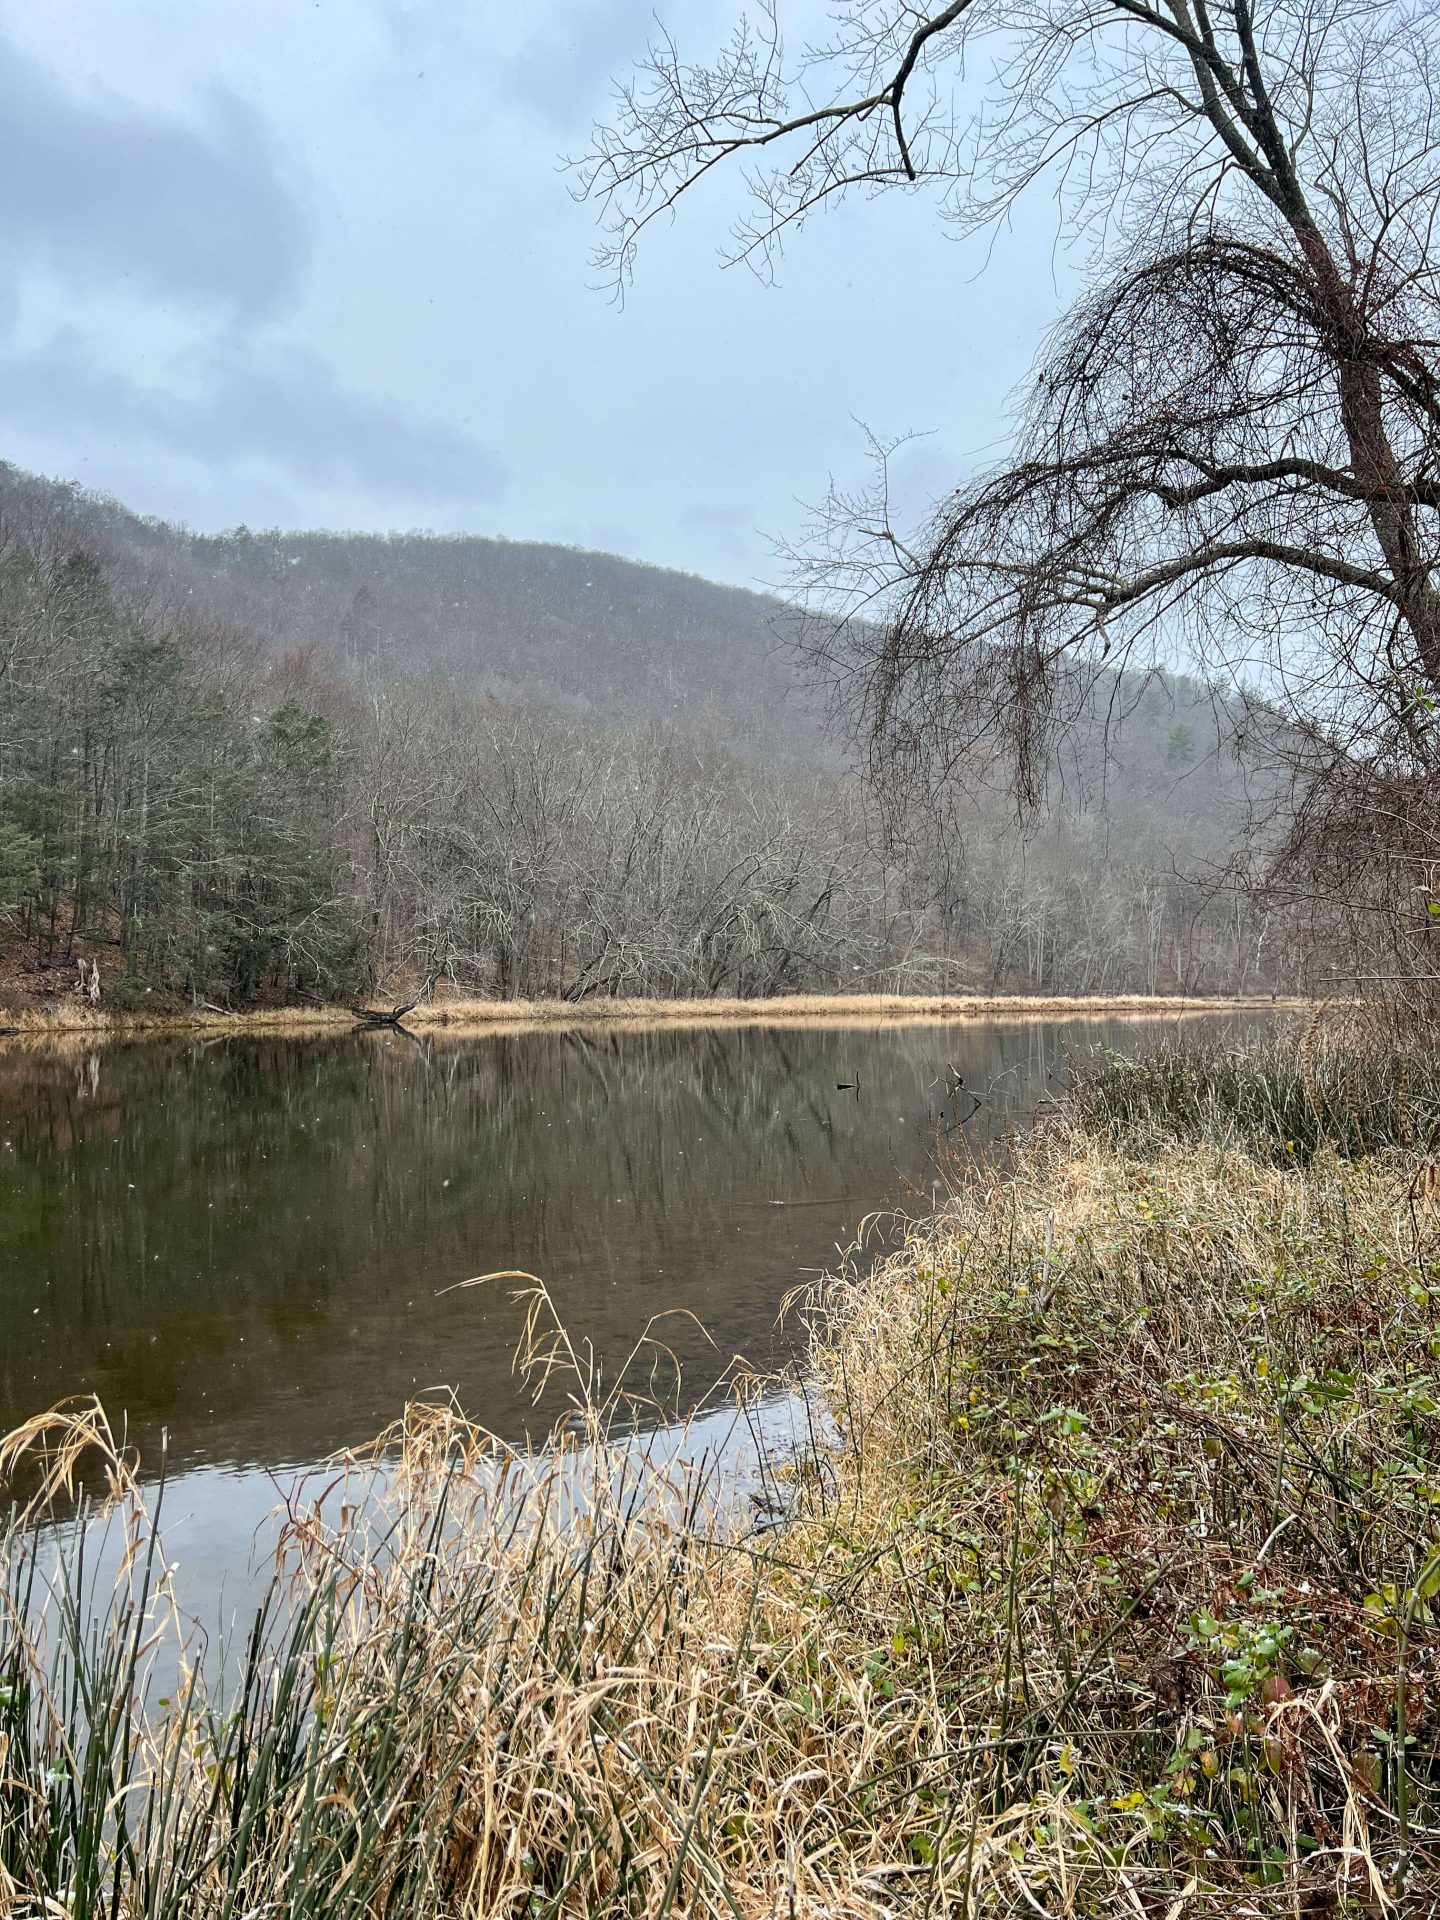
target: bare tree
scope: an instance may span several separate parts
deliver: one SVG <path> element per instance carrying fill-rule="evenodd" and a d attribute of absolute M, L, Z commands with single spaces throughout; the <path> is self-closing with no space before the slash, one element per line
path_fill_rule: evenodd
<path fill-rule="evenodd" d="M 877 756 L 895 767 L 952 773 L 981 741 L 1005 740 L 1025 798 L 1038 794 L 1056 733 L 1095 693 L 1097 677 L 1177 658 L 1215 678 L 1247 739 L 1284 753 L 1299 777 L 1299 823 L 1279 869 L 1289 891 L 1338 893 L 1358 922 L 1379 913 L 1411 973 L 1428 965 L 1396 924 L 1433 918 L 1440 742 L 1440 284 L 1433 248 L 1440 207 L 1440 12 L 1424 0 L 960 0 L 941 7 L 848 0 L 823 45 L 790 53 L 772 7 L 707 64 L 691 64 L 662 36 L 580 166 L 582 184 L 606 209 L 605 261 L 623 285 L 643 230 L 718 166 L 745 164 L 752 194 L 732 251 L 763 267 L 788 228 L 855 189 L 930 188 L 948 220 L 971 230 L 1004 218 L 1029 188 L 1051 187 L 1070 236 L 1091 244 L 1088 284 L 1043 351 L 1009 456 L 950 495 L 918 535 L 890 521 L 882 446 L 875 490 L 828 500 L 805 580 L 818 611 L 814 646 L 847 691 Z"/>

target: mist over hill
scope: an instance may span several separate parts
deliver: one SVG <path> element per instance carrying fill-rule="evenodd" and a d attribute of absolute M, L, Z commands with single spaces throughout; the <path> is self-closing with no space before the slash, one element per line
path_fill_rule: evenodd
<path fill-rule="evenodd" d="M 835 727 L 827 727 L 825 689 L 806 679 L 796 661 L 799 614 L 779 598 L 610 555 L 553 545 L 472 536 L 235 529 L 209 535 L 135 513 L 111 498 L 0 463 L 0 530 L 39 550 L 78 547 L 95 558 L 116 591 L 148 616 L 221 625 L 246 631 L 271 655 L 314 658 L 339 675 L 440 681 L 460 692 L 636 727 L 659 724 L 754 759 L 837 767 L 846 756 Z M 1218 846 L 1237 830 L 1243 795 L 1212 691 L 1184 677 L 1157 676 L 1101 700 L 1057 756 L 1054 805 L 1066 815 L 1107 815 L 1122 829 L 1165 822 L 1190 845 Z"/>
<path fill-rule="evenodd" d="M 702 734 L 712 741 L 785 754 L 821 752 L 820 702 L 801 685 L 784 648 L 795 615 L 778 599 L 607 555 L 557 546 L 468 536 L 235 530 L 209 536 L 134 514 L 113 500 L 0 465 L 0 525 L 83 546 L 147 605 L 247 629 L 277 653 L 316 649 L 341 666 L 389 676 L 440 677 L 458 689 L 506 700 L 530 700 L 624 724 L 664 723 Z"/>
<path fill-rule="evenodd" d="M 1277 926 L 1213 882 L 1244 834 L 1254 773 L 1225 747 L 1225 705 L 1200 684 L 1157 675 L 1100 682 L 1057 753 L 1044 805 L 1017 815 L 1000 767 L 908 816 L 896 836 L 892 798 L 823 723 L 823 688 L 805 684 L 788 647 L 797 615 L 778 600 L 605 555 L 475 537 L 234 531 L 208 536 L 135 515 L 113 500 L 0 467 L 0 966 L 52 998 L 80 962 L 102 963 L 109 996 L 166 993 L 225 1004 L 385 989 L 398 980 L 499 995 L 758 994 L 820 988 L 1202 991 L 1263 985 L 1291 968 Z"/>

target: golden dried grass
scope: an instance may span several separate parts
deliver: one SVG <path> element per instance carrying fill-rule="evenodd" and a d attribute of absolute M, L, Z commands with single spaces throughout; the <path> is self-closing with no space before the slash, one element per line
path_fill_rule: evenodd
<path fill-rule="evenodd" d="M 1237 1012 L 1308 1011 L 1310 1002 L 1281 996 L 1229 997 L 978 995 L 800 994 L 766 999 L 612 999 L 583 1001 L 440 998 L 412 1009 L 405 1022 L 413 1031 L 464 1037 L 488 1033 L 570 1028 L 856 1027 L 1084 1018 L 1176 1019 Z M 1 1016 L 16 1037 L 74 1034 L 105 1038 L 196 1032 L 295 1035 L 350 1031 L 359 1024 L 349 1007 L 326 1005 L 241 1010 L 114 1014 L 76 1004 L 48 1013 L 32 1009 Z"/>

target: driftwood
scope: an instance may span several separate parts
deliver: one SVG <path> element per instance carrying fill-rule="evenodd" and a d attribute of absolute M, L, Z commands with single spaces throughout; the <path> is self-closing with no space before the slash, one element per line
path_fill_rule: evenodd
<path fill-rule="evenodd" d="M 433 991 L 435 981 L 433 976 L 428 976 L 412 1000 L 397 1007 L 387 1008 L 373 1008 L 351 1005 L 346 1008 L 363 1028 L 403 1028 L 404 1020 L 415 1008 L 428 999 Z"/>
<path fill-rule="evenodd" d="M 369 1008 L 351 1005 L 346 1008 L 362 1027 L 402 1027 L 405 1019 L 419 1004 L 422 995 L 398 1007 L 386 1009 Z"/>

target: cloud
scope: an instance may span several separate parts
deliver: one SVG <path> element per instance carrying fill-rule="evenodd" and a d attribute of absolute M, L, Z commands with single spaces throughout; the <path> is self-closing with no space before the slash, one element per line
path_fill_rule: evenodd
<path fill-rule="evenodd" d="M 754 519 L 753 509 L 730 505 L 696 503 L 685 507 L 681 515 L 682 525 L 707 530 L 716 530 L 729 533 L 748 533 L 753 531 Z"/>
<path fill-rule="evenodd" d="M 544 123 L 547 138 L 583 139 L 592 115 L 603 110 L 617 82 L 643 54 L 658 25 L 649 8 L 637 8 L 633 0 L 532 0 L 523 8 L 459 8 L 450 0 L 375 0 L 395 61 L 407 72 L 431 73 L 440 66 L 481 76 L 493 106 L 518 106 Z M 716 0 L 675 0 L 666 17 L 678 12 L 687 40 L 708 28 L 716 13 Z"/>
<path fill-rule="evenodd" d="M 300 207 L 281 179 L 262 124 L 253 112 L 223 89 L 205 93 L 206 121 L 198 126 L 123 102 L 96 101 L 67 89 L 54 75 L 0 40 L 0 168 L 6 187 L 0 198 L 0 235 L 13 271 L 43 266 L 69 287 L 125 286 L 143 295 L 215 307 L 237 319 L 255 319 L 283 309 L 297 294 L 310 247 Z"/>
<path fill-rule="evenodd" d="M 493 502 L 504 490 L 505 470 L 495 455 L 472 437 L 444 423 L 427 419 L 392 399 L 349 389 L 322 358 L 308 348 L 232 345 L 188 355 L 173 386 L 149 386 L 101 363 L 82 336 L 67 329 L 39 348 L 0 354 L 0 417 L 23 430 L 130 447 L 142 444 L 203 463 L 274 462 L 288 478 L 327 488 L 357 485 L 381 498 L 429 504 Z"/>
<path fill-rule="evenodd" d="M 600 111 L 613 92 L 616 77 L 646 50 L 644 33 L 637 39 L 636 9 L 626 0 L 599 0 L 599 4 L 580 7 L 572 3 L 561 8 L 550 33 L 539 39 L 529 36 L 523 51 L 504 62 L 503 81 L 507 91 L 558 130 L 584 126 L 591 114 Z"/>
<path fill-rule="evenodd" d="M 383 395 L 349 386 L 320 350 L 282 337 L 298 308 L 312 261 L 313 237 L 265 126 L 254 111 L 221 88 L 203 89 L 190 119 L 68 87 L 55 75 L 0 39 L 0 241 L 10 268 L 0 284 L 0 337 L 16 343 L 0 353 L 0 421 L 9 431 L 91 452 L 147 449 L 197 463 L 206 471 L 265 468 L 289 482 L 325 490 L 356 489 L 386 501 L 436 505 L 492 502 L 503 492 L 505 474 L 494 454 L 466 432 Z M 169 355 L 158 344 L 177 328 L 149 325 L 137 341 L 133 315 L 140 313 L 183 322 L 178 332 L 203 344 Z M 77 294 L 87 299 L 87 328 L 82 333 L 68 318 Z M 127 312 L 127 334 L 105 333 L 101 315 Z M 120 342 L 127 335 L 149 359 L 142 373 Z M 18 296 L 35 285 L 42 290 L 38 310 Z"/>

